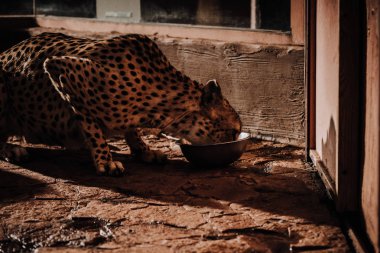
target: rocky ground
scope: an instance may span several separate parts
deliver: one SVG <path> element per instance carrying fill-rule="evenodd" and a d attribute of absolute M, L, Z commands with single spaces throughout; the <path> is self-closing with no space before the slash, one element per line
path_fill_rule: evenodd
<path fill-rule="evenodd" d="M 16 165 L 0 162 L 0 252 L 29 252 L 36 249 L 40 252 L 264 252 L 349 252 L 350 250 L 336 218 L 328 205 L 315 170 L 303 162 L 304 154 L 302 149 L 282 144 L 254 140 L 242 158 L 228 167 L 215 169 L 193 168 L 185 161 L 177 147 L 170 142 L 149 137 L 148 141 L 168 154 L 170 159 L 166 165 L 148 165 L 134 161 L 123 142 L 113 142 L 114 157 L 122 161 L 129 168 L 126 176 L 118 178 L 96 176 L 88 154 L 38 146 L 29 146 L 28 150 L 32 157 L 31 161 L 22 165 Z"/>

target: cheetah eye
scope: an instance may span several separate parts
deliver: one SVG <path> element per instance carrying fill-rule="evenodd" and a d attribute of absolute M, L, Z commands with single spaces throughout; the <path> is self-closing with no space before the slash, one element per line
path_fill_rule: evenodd
<path fill-rule="evenodd" d="M 240 132 L 240 131 L 233 129 L 231 130 L 233 139 L 234 140 L 238 139 Z"/>

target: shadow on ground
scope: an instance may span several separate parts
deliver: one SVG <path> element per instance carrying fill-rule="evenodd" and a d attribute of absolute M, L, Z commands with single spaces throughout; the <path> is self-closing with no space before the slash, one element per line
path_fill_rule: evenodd
<path fill-rule="evenodd" d="M 245 252 L 250 249 L 259 252 L 280 252 L 316 250 L 349 250 L 335 218 L 328 209 L 315 171 L 302 161 L 304 155 L 302 149 L 286 145 L 267 142 L 254 141 L 245 154 L 235 163 L 224 168 L 209 169 L 192 167 L 169 142 L 153 139 L 154 146 L 161 149 L 171 157 L 166 165 L 150 165 L 137 162 L 124 150 L 125 144 L 115 143 L 116 149 L 113 154 L 115 160 L 120 160 L 127 168 L 127 175 L 118 178 L 97 176 L 87 153 L 33 146 L 28 147 L 32 160 L 22 166 L 18 166 L 3 162 L 0 171 L 0 212 L 3 219 L 0 228 L 0 249 L 6 252 L 23 249 L 31 251 L 37 248 L 42 252 L 55 252 L 59 249 L 76 248 L 89 249 L 94 248 L 122 252 L 126 249 L 131 252 L 203 251 L 208 252 Z"/>
<path fill-rule="evenodd" d="M 122 161 L 128 170 L 124 177 L 103 177 L 95 175 L 95 171 L 88 154 L 84 152 L 79 153 L 58 149 L 28 148 L 29 152 L 33 158 L 31 162 L 24 164 L 24 168 L 37 172 L 49 177 L 58 178 L 69 181 L 75 184 L 103 188 L 129 196 L 135 196 L 183 205 L 203 206 L 213 208 L 220 208 L 219 200 L 282 215 L 294 216 L 322 224 L 331 224 L 332 220 L 312 211 L 314 207 L 325 200 L 319 193 L 314 191 L 317 187 L 311 188 L 306 183 L 317 184 L 310 179 L 311 172 L 305 169 L 303 163 L 298 163 L 293 167 L 281 167 L 281 160 L 286 165 L 286 161 L 291 161 L 303 159 L 303 155 L 298 148 L 283 145 L 279 147 L 269 146 L 253 147 L 235 164 L 222 168 L 206 168 L 192 167 L 186 160 L 175 158 L 170 160 L 164 165 L 150 165 L 136 161 L 128 154 L 113 153 L 114 159 Z M 276 162 L 280 165 L 272 166 Z M 272 171 L 274 166 L 276 171 Z"/>

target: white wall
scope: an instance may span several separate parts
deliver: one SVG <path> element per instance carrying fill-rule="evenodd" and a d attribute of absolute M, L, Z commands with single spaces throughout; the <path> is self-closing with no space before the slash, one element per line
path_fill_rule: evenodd
<path fill-rule="evenodd" d="M 316 52 L 316 149 L 320 157 L 324 164 L 328 169 L 332 179 L 336 180 L 336 171 L 338 159 L 337 147 L 338 141 L 338 125 L 339 93 L 339 0 L 319 0 L 317 1 Z"/>

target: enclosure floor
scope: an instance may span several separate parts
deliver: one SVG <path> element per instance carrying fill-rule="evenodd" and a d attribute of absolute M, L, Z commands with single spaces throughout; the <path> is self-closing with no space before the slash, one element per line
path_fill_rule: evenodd
<path fill-rule="evenodd" d="M 282 144 L 254 141 L 240 160 L 227 168 L 212 169 L 192 168 L 182 157 L 178 149 L 167 141 L 149 137 L 148 141 L 168 154 L 170 159 L 166 165 L 148 165 L 134 161 L 123 142 L 114 142 L 114 158 L 123 162 L 129 171 L 123 178 L 97 177 L 87 154 L 40 146 L 29 146 L 28 150 L 32 157 L 31 161 L 19 166 L 4 162 L 0 162 L 0 251 L 10 252 L 31 251 L 38 248 L 40 252 L 249 252 L 350 252 L 336 217 L 328 207 L 315 170 L 303 162 L 304 153 L 302 149 Z"/>

